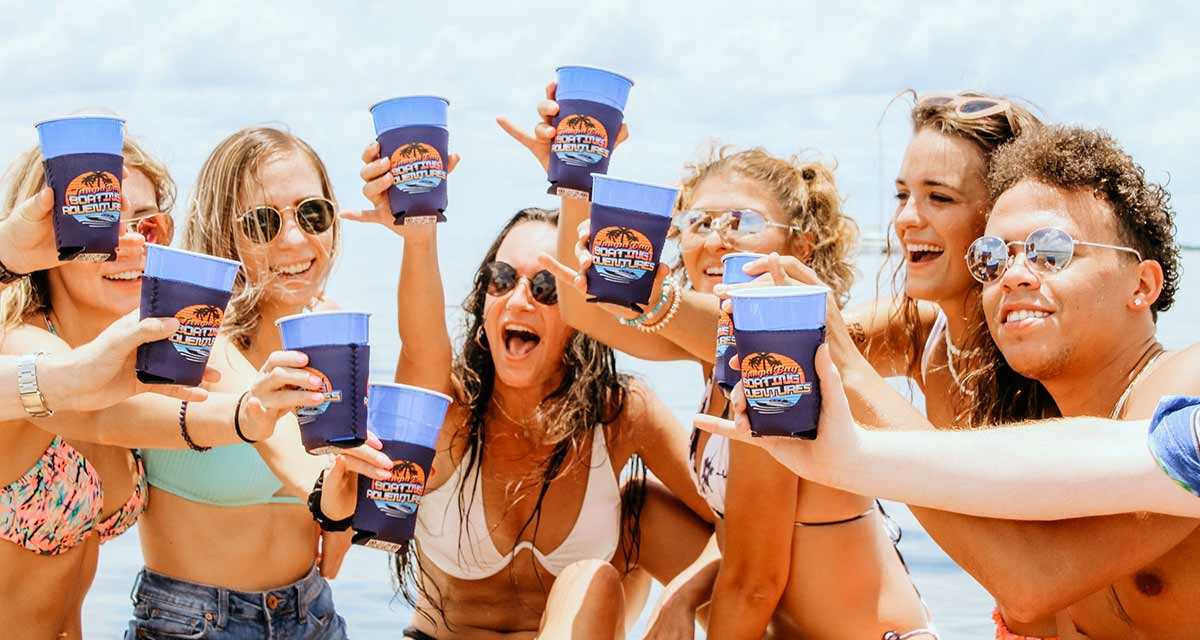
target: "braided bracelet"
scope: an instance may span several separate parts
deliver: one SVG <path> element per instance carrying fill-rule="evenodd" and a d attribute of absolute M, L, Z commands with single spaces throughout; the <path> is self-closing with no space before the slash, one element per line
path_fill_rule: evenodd
<path fill-rule="evenodd" d="M 185 400 L 181 402 L 179 418 L 180 433 L 188 448 L 197 452 L 205 452 L 211 449 L 212 447 L 197 445 L 191 438 L 187 428 L 186 417 L 189 402 Z"/>
<path fill-rule="evenodd" d="M 640 327 L 647 323 L 647 321 L 659 314 L 667 304 L 672 291 L 676 286 L 672 277 L 668 276 L 664 281 L 662 286 L 660 295 L 653 308 L 639 316 L 631 319 L 622 318 L 618 318 L 618 322 L 623 326 L 632 327 Z"/>
<path fill-rule="evenodd" d="M 682 292 L 678 285 L 673 284 L 672 289 L 674 293 L 673 300 L 669 309 L 665 316 L 656 322 L 649 324 L 643 324 L 636 327 L 642 332 L 648 334 L 655 334 L 663 330 L 673 319 L 680 308 L 682 296 Z"/>

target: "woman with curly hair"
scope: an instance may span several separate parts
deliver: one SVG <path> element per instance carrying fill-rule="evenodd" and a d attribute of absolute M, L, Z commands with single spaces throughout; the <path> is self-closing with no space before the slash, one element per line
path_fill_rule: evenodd
<path fill-rule="evenodd" d="M 364 192 L 377 208 L 352 218 L 381 223 L 405 237 L 398 292 L 399 330 L 403 344 L 396 371 L 397 382 L 449 393 L 454 397 L 437 445 L 432 474 L 420 509 L 415 539 L 394 557 L 402 590 L 418 612 L 404 635 L 419 639 L 503 632 L 507 637 L 622 638 L 627 624 L 637 617 L 645 584 L 630 573 L 638 567 L 667 582 L 693 559 L 677 552 L 638 553 L 645 464 L 698 514 L 708 512 L 688 476 L 685 433 L 666 406 L 643 385 L 618 371 L 610 348 L 571 328 L 561 315 L 555 278 L 537 264 L 537 255 L 553 250 L 558 212 L 532 208 L 522 209 L 509 219 L 485 254 L 464 304 L 466 337 L 456 357 L 443 317 L 444 295 L 437 261 L 437 225 L 394 225 L 385 194 L 392 183 L 387 159 L 378 159 L 378 144 L 364 152 Z M 327 517 L 346 517 L 353 509 L 353 487 L 344 474 L 330 480 L 325 495 L 341 487 L 340 505 L 325 501 Z M 676 529 L 680 550 L 701 547 L 709 529 L 697 516 L 693 527 Z M 619 483 L 628 464 L 633 467 L 624 492 Z"/>
<path fill-rule="evenodd" d="M 700 432 L 692 433 L 692 478 L 719 520 L 705 554 L 668 586 L 650 633 L 652 637 L 691 637 L 698 612 L 711 637 L 878 637 L 899 631 L 932 638 L 922 605 L 890 540 L 874 500 L 805 482 L 758 449 Z M 660 360 L 690 360 L 700 364 L 709 383 L 702 410 L 723 416 L 728 400 L 713 380 L 719 307 L 712 289 L 723 281 L 722 257 L 733 252 L 788 254 L 813 266 L 830 285 L 837 305 L 845 303 L 854 276 L 849 256 L 857 238 L 857 228 L 843 210 L 831 170 L 820 163 L 777 157 L 757 148 L 739 151 L 719 149 L 710 158 L 688 167 L 679 194 L 672 235 L 679 243 L 681 262 L 673 268 L 660 267 L 654 294 L 665 302 L 645 317 L 611 305 L 586 305 L 583 279 L 577 274 L 587 265 L 586 233 L 576 229 L 590 215 L 587 201 L 564 197 L 556 259 L 544 259 L 572 289 L 562 292 L 565 320 L 594 338 L 641 358 Z M 558 112 L 553 84 L 538 111 L 544 120 L 530 136 L 503 120 L 501 125 L 546 165 L 554 129 L 549 120 Z M 654 538 L 656 523 L 646 522 L 647 539 Z"/>

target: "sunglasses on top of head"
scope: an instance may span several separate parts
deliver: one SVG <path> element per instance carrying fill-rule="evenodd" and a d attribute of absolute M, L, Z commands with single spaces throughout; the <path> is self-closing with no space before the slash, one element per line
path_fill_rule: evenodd
<path fill-rule="evenodd" d="M 483 274 L 487 281 L 487 294 L 495 296 L 501 296 L 513 291 L 524 277 L 519 275 L 514 267 L 502 261 L 496 261 L 489 263 L 485 268 Z M 558 301 L 556 280 L 552 273 L 543 268 L 528 278 L 531 293 L 534 300 L 543 305 L 555 305 Z"/>
<path fill-rule="evenodd" d="M 269 205 L 258 205 L 249 209 L 238 218 L 240 228 L 247 238 L 256 244 L 267 244 L 275 240 L 282 228 L 284 213 L 291 210 L 299 227 L 307 234 L 318 235 L 327 231 L 332 227 L 336 218 L 335 204 L 325 197 L 311 197 L 303 200 L 294 206 L 285 207 L 281 210 Z"/>
<path fill-rule="evenodd" d="M 1066 268 L 1071 262 L 1075 254 L 1076 247 L 1081 246 L 1114 250 L 1133 254 L 1140 263 L 1143 256 L 1134 248 L 1075 240 L 1063 230 L 1048 227 L 1035 230 L 1023 241 L 1006 241 L 996 236 L 983 236 L 975 240 L 966 251 L 965 260 L 972 276 L 980 283 L 987 284 L 998 281 L 1012 264 L 1016 256 L 1011 248 L 1018 247 L 1018 253 L 1023 251 L 1026 261 L 1036 270 L 1042 273 L 1056 273 Z"/>
<path fill-rule="evenodd" d="M 1011 103 L 1006 100 L 980 96 L 965 95 L 958 93 L 932 93 L 921 96 L 917 102 L 917 107 L 945 107 L 953 110 L 956 116 L 965 120 L 980 119 L 1008 111 L 1011 107 Z"/>

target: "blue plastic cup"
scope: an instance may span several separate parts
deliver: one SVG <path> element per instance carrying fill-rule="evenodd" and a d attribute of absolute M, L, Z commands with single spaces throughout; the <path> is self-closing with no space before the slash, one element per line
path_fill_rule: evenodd
<path fill-rule="evenodd" d="M 371 384 L 368 399 L 370 430 L 382 441 L 384 454 L 394 463 L 392 474 L 388 479 L 380 480 L 359 476 L 358 497 L 353 523 L 356 532 L 355 541 L 361 544 L 394 552 L 414 536 L 417 512 L 435 456 L 435 445 L 451 401 L 450 396 L 405 384 Z"/>
<path fill-rule="evenodd" d="M 565 66 L 557 68 L 557 88 L 555 98 L 559 106 L 559 112 L 552 122 L 557 130 L 552 144 L 547 177 L 551 184 L 550 193 L 556 193 L 560 188 L 588 192 L 592 187 L 591 174 L 605 174 L 623 121 L 623 114 L 633 82 L 625 76 L 599 68 L 582 66 Z"/>
<path fill-rule="evenodd" d="M 366 402 L 370 360 L 369 333 L 369 314 L 364 312 L 333 311 L 302 314 L 281 318 L 276 323 L 280 331 L 283 349 L 304 352 L 309 360 L 306 369 L 322 381 L 323 402 L 319 405 L 302 407 L 296 411 L 303 443 L 307 451 L 315 455 L 334 452 L 338 449 L 358 446 L 366 441 L 368 413 Z"/>
<path fill-rule="evenodd" d="M 574 65 L 566 65 L 556 68 L 557 80 L 556 100 L 585 100 L 606 105 L 622 112 L 626 107 L 629 95 L 634 83 L 631 79 L 618 73 L 597 67 Z"/>
<path fill-rule="evenodd" d="M 669 227 L 678 189 L 594 174 L 592 206 L 590 215 L 591 227 L 590 249 L 594 261 L 586 273 L 587 289 L 591 302 L 605 302 L 628 307 L 641 313 L 651 294 L 656 272 Z"/>
<path fill-rule="evenodd" d="M 766 256 L 763 254 L 747 252 L 726 253 L 722 258 L 723 270 L 722 282 L 727 285 L 748 283 L 757 278 L 746 273 L 743 269 L 746 265 Z"/>
<path fill-rule="evenodd" d="M 412 219 L 421 218 L 420 222 L 445 221 L 444 212 L 448 204 L 447 186 L 448 168 L 448 99 L 436 96 L 404 96 L 381 101 L 370 108 L 382 157 L 390 158 L 394 185 L 389 190 L 389 202 L 397 225 Z"/>
<path fill-rule="evenodd" d="M 729 291 L 733 306 L 733 319 L 739 356 L 741 380 L 748 407 L 748 416 L 753 434 L 815 438 L 820 410 L 820 390 L 814 362 L 817 348 L 823 343 L 828 289 L 822 286 L 763 286 Z"/>
<path fill-rule="evenodd" d="M 241 266 L 240 262 L 153 244 L 149 244 L 142 280 L 140 312 L 142 318 L 159 317 L 174 317 L 181 323 L 175 334 L 168 339 L 141 345 L 138 349 L 135 368 L 138 379 L 147 384 L 179 384 L 193 386 L 200 383 L 213 346 L 220 329 L 236 276 Z"/>
<path fill-rule="evenodd" d="M 717 329 L 716 356 L 714 363 L 714 376 L 718 384 L 727 391 L 733 388 L 740 379 L 740 373 L 730 366 L 730 361 L 737 353 L 737 348 L 732 317 L 722 309 L 719 314 Z M 745 273 L 744 266 L 764 256 L 763 254 L 744 252 L 727 253 L 722 257 L 723 271 L 722 283 L 729 285 L 751 282 L 756 278 Z"/>
<path fill-rule="evenodd" d="M 334 344 L 346 344 L 369 345 L 369 326 L 370 312 L 329 311 L 308 313 L 289 316 L 279 319 L 276 323 L 280 331 L 283 348 L 287 350 L 299 350 L 310 347 Z"/>
<path fill-rule="evenodd" d="M 100 262 L 115 259 L 120 232 L 120 216 L 123 170 L 124 119 L 106 115 L 78 115 L 43 121 L 36 124 L 48 184 L 53 190 L 55 199 L 53 225 L 60 260 L 74 260 Z"/>

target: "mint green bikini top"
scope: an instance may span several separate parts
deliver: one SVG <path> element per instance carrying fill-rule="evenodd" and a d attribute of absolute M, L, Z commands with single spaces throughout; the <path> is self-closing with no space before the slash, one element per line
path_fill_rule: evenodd
<path fill-rule="evenodd" d="M 252 445 L 240 443 L 216 447 L 204 452 L 185 450 L 142 450 L 149 484 L 163 490 L 191 501 L 222 507 L 234 507 L 263 504 L 301 504 L 297 497 L 275 495 L 283 486 Z"/>

